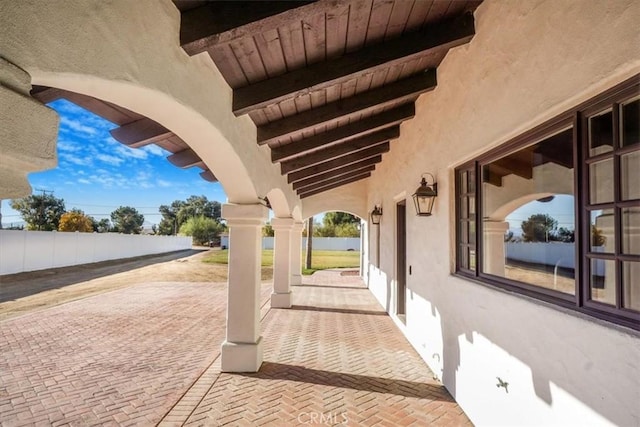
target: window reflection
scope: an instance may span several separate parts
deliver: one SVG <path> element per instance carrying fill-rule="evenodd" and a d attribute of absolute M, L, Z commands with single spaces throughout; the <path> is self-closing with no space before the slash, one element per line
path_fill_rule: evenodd
<path fill-rule="evenodd" d="M 569 128 L 532 145 L 483 166 L 482 171 L 483 183 L 482 230 L 483 236 L 482 271 L 486 273 L 568 294 L 575 294 L 575 245 L 574 190 L 572 129 Z"/>

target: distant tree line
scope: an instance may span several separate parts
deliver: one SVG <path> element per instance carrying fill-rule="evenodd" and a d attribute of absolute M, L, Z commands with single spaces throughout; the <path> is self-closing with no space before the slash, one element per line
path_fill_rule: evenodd
<path fill-rule="evenodd" d="M 548 214 L 538 213 L 531 216 L 521 223 L 522 234 L 520 238 L 515 237 L 513 232 L 509 231 L 505 236 L 505 242 L 515 242 L 519 241 L 528 242 L 559 242 L 570 243 L 575 242 L 575 230 L 563 227 L 558 227 L 558 222 Z M 592 224 L 591 238 L 593 246 L 604 246 L 606 238 L 596 226 Z"/>
<path fill-rule="evenodd" d="M 98 220 L 78 209 L 66 210 L 64 199 L 57 198 L 50 194 L 33 195 L 24 198 L 11 200 L 10 207 L 19 212 L 28 230 L 72 232 L 96 232 L 100 233 L 113 232 L 127 234 L 139 234 L 143 231 L 144 215 L 138 212 L 134 207 L 126 206 L 121 206 L 110 213 L 110 219 L 105 218 Z M 220 232 L 224 231 L 225 227 L 220 221 L 221 205 L 216 201 L 210 201 L 204 196 L 191 196 L 186 200 L 176 200 L 170 205 L 163 205 L 158 208 L 162 218 L 158 226 L 152 226 L 152 234 L 169 235 L 181 234 L 193 237 L 196 244 L 204 244 L 217 238 Z"/>
<path fill-rule="evenodd" d="M 323 216 L 322 223 L 314 222 L 312 227 L 312 237 L 360 237 L 360 219 L 352 214 L 341 212 L 329 212 Z M 275 232 L 269 223 L 263 228 L 263 235 L 273 237 Z M 307 237 L 307 229 L 303 230 L 303 236 Z"/>

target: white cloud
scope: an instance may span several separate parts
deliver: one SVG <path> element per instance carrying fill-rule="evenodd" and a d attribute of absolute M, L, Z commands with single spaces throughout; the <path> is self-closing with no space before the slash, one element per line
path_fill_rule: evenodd
<path fill-rule="evenodd" d="M 93 163 L 89 157 L 82 158 L 73 154 L 65 153 L 64 152 L 59 154 L 59 157 L 63 160 L 70 163 L 80 166 L 89 166 Z"/>
<path fill-rule="evenodd" d="M 59 151 L 73 152 L 77 152 L 82 150 L 82 147 L 78 144 L 72 141 L 60 138 L 57 143 L 57 147 Z"/>
<path fill-rule="evenodd" d="M 115 148 L 115 152 L 120 155 L 129 158 L 142 159 L 146 159 L 148 156 L 147 152 L 140 149 L 134 149 L 127 147 L 123 145 L 120 145 Z"/>
<path fill-rule="evenodd" d="M 87 179 L 81 178 L 82 179 L 78 179 L 77 182 L 83 184 L 91 184 L 91 181 Z"/>
<path fill-rule="evenodd" d="M 96 135 L 99 131 L 94 127 L 88 126 L 84 124 L 79 120 L 71 119 L 62 115 L 61 118 L 60 124 L 62 131 L 66 128 L 70 129 L 76 132 L 83 133 L 87 135 L 92 136 Z"/>
<path fill-rule="evenodd" d="M 156 181 L 158 186 L 161 187 L 165 188 L 173 186 L 172 185 L 172 183 L 168 181 L 160 179 L 159 179 Z"/>
<path fill-rule="evenodd" d="M 99 154 L 95 157 L 99 160 L 103 162 L 114 166 L 118 166 L 125 161 L 124 160 L 124 159 L 114 156 L 106 154 Z"/>

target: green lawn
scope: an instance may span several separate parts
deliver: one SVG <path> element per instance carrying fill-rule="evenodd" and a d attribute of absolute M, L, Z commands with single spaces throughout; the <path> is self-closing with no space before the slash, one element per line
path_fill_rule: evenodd
<path fill-rule="evenodd" d="M 312 269 L 307 269 L 303 268 L 303 274 L 308 275 L 318 270 L 333 268 L 358 268 L 360 261 L 360 251 L 312 251 Z M 228 264 L 228 250 L 213 250 L 204 258 L 203 262 L 215 264 Z M 273 265 L 273 250 L 262 250 L 262 267 L 268 267 Z M 305 254 L 303 250 L 301 253 L 302 264 L 304 267 L 305 259 Z"/>

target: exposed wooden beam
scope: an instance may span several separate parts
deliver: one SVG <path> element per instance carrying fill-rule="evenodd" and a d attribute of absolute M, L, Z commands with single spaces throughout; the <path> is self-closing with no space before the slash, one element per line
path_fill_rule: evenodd
<path fill-rule="evenodd" d="M 361 114 L 377 108 L 404 101 L 412 101 L 421 94 L 433 90 L 436 86 L 436 70 L 434 69 L 372 90 L 288 117 L 258 127 L 257 132 L 258 142 L 262 144 L 273 142 L 281 138 L 319 126 L 329 124 L 338 120 Z"/>
<path fill-rule="evenodd" d="M 215 176 L 211 170 L 208 169 L 200 173 L 201 178 L 209 182 L 217 182 L 218 180 Z"/>
<path fill-rule="evenodd" d="M 191 56 L 205 51 L 214 46 L 225 43 L 229 43 L 240 38 L 252 36 L 283 25 L 292 20 L 300 21 L 307 17 L 320 12 L 317 6 L 310 9 L 302 7 L 314 2 L 306 1 L 239 1 L 222 1 L 210 2 L 200 7 L 181 12 L 180 40 L 182 48 Z M 326 4 L 321 6 L 325 8 Z"/>
<path fill-rule="evenodd" d="M 355 182 L 365 179 L 370 177 L 371 173 L 366 173 L 341 182 L 330 185 L 311 191 L 299 194 L 300 198 L 304 199 L 305 198 L 336 188 L 342 186 Z"/>
<path fill-rule="evenodd" d="M 360 162 L 362 160 L 382 154 L 389 151 L 391 145 L 387 142 L 355 153 L 314 165 L 304 169 L 290 173 L 287 177 L 289 183 L 291 183 L 316 175 L 346 166 L 351 164 Z"/>
<path fill-rule="evenodd" d="M 415 116 L 415 106 L 412 104 L 407 104 L 388 111 L 324 132 L 293 143 L 271 149 L 272 162 L 287 160 L 301 155 L 312 150 L 353 139 L 393 126 L 398 125 L 403 121 Z"/>
<path fill-rule="evenodd" d="M 114 139 L 130 147 L 135 148 L 141 147 L 158 141 L 170 137 L 173 133 L 158 123 L 148 118 L 144 118 L 112 130 L 110 132 Z"/>
<path fill-rule="evenodd" d="M 398 38 L 378 44 L 372 45 L 329 61 L 322 62 L 234 90 L 233 95 L 233 113 L 238 116 L 292 98 L 297 97 L 343 83 L 365 74 L 373 74 L 378 71 L 389 68 L 418 57 L 441 51 L 445 51 L 470 41 L 474 34 L 474 21 L 472 13 L 429 26 L 419 31 L 408 33 Z"/>
<path fill-rule="evenodd" d="M 352 171 L 363 169 L 371 170 L 375 169 L 375 164 L 380 163 L 382 159 L 381 154 L 361 161 L 357 163 L 352 164 L 307 178 L 293 183 L 291 187 L 295 190 L 314 184 L 318 182 L 327 180 L 337 176 L 343 175 Z"/>
<path fill-rule="evenodd" d="M 396 126 L 378 131 L 358 138 L 301 156 L 281 163 L 281 173 L 284 174 L 298 170 L 326 161 L 363 150 L 399 137 L 400 135 L 400 129 L 397 124 Z"/>
<path fill-rule="evenodd" d="M 174 165 L 181 168 L 187 168 L 195 166 L 202 162 L 200 158 L 191 148 L 178 152 L 167 157 L 167 159 Z"/>
<path fill-rule="evenodd" d="M 319 181 L 313 184 L 297 189 L 297 193 L 299 194 L 312 191 L 332 184 L 345 181 L 356 176 L 371 172 L 376 169 L 374 164 L 365 168 L 353 170 L 345 174 L 339 175 L 329 179 L 323 181 Z"/>
<path fill-rule="evenodd" d="M 67 92 L 61 89 L 42 86 L 33 86 L 31 93 L 32 97 L 38 100 L 44 104 L 54 101 L 60 98 L 65 98 L 65 95 Z"/>

